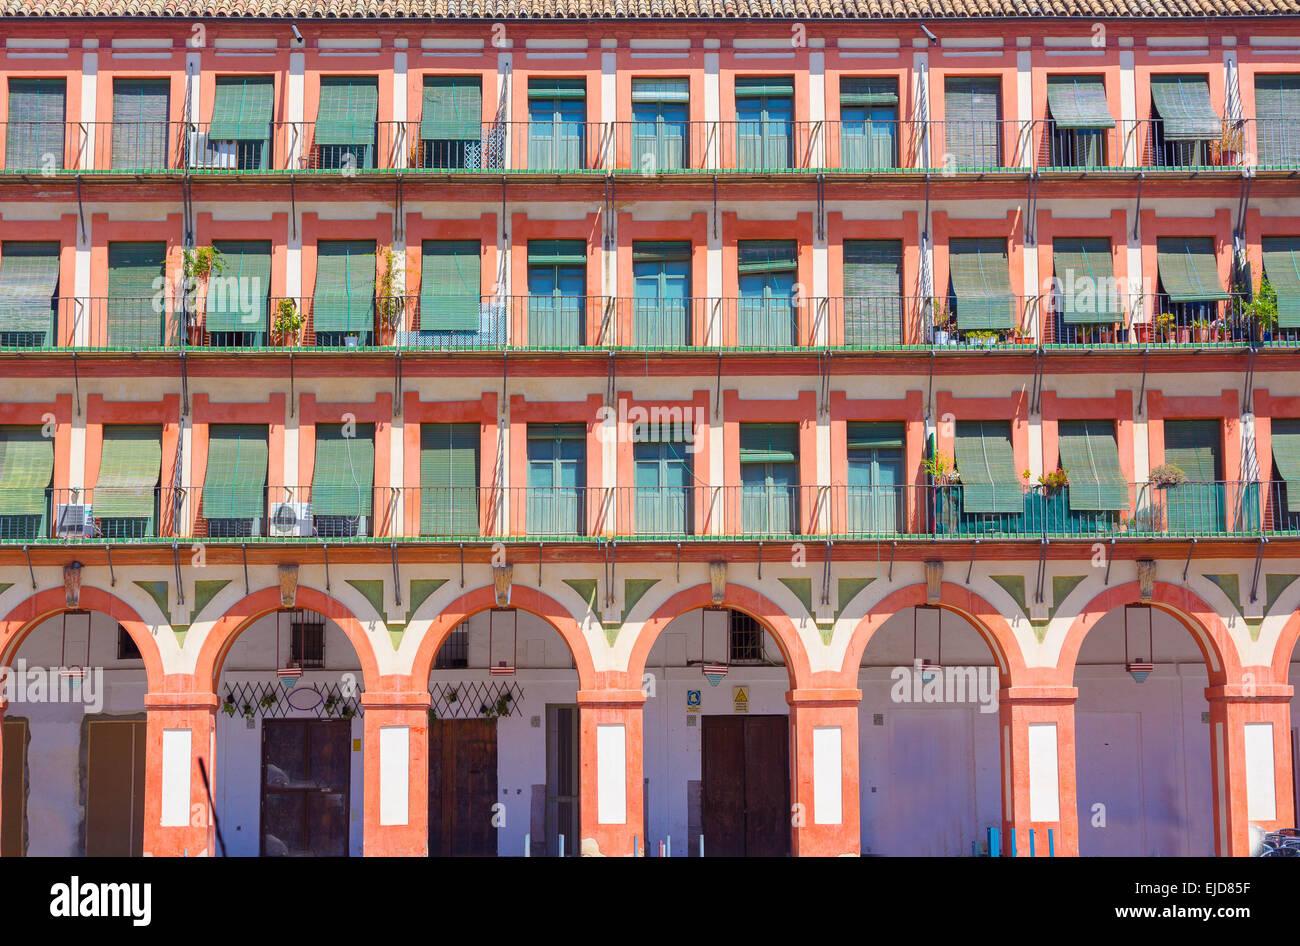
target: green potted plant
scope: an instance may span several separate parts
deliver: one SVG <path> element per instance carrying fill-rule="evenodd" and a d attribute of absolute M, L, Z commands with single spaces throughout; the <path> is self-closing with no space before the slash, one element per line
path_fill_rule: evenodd
<path fill-rule="evenodd" d="M 209 278 L 214 274 L 219 275 L 224 271 L 225 263 L 223 255 L 212 245 L 184 249 L 182 257 L 183 289 L 188 307 L 193 313 L 191 324 L 195 337 L 190 340 L 197 343 L 206 302 L 206 289 Z M 200 289 L 204 290 L 200 295 Z"/>
<path fill-rule="evenodd" d="M 1171 464 L 1162 464 L 1151 470 L 1147 481 L 1153 486 L 1160 489 L 1184 484 L 1188 482 L 1186 474 L 1179 468 Z"/>
<path fill-rule="evenodd" d="M 297 345 L 300 341 L 300 334 L 304 321 L 304 317 L 295 300 L 291 298 L 280 298 L 276 303 L 272 329 L 275 336 L 283 345 L 288 346 Z"/>
<path fill-rule="evenodd" d="M 948 306 L 947 300 L 937 299 L 932 301 L 933 344 L 937 346 L 947 346 L 952 342 L 951 330 L 951 313 Z"/>
<path fill-rule="evenodd" d="M 1196 319 L 1192 321 L 1193 336 L 1196 343 L 1204 343 L 1209 341 L 1210 333 L 1210 324 L 1208 320 L 1204 319 Z"/>
<path fill-rule="evenodd" d="M 267 692 L 260 698 L 260 704 L 263 709 L 271 709 L 277 702 L 277 697 L 271 692 Z"/>
<path fill-rule="evenodd" d="M 1173 312 L 1161 311 L 1154 315 L 1152 324 L 1155 332 L 1155 341 L 1166 343 L 1174 341 L 1176 336 L 1176 322 Z"/>
<path fill-rule="evenodd" d="M 1068 476 L 1065 470 L 1059 469 L 1053 472 L 1040 475 L 1037 479 L 1040 485 L 1044 487 L 1047 493 L 1052 494 L 1068 486 L 1069 484 Z"/>
<path fill-rule="evenodd" d="M 1243 319 L 1251 325 L 1256 341 L 1271 341 L 1278 322 L 1278 312 L 1276 291 L 1265 275 L 1250 301 L 1241 305 L 1239 311 Z"/>
<path fill-rule="evenodd" d="M 405 299 L 397 286 L 396 276 L 398 269 L 398 256 L 390 245 L 377 251 L 381 263 L 376 289 L 376 312 L 382 334 L 382 342 L 388 344 L 395 340 L 396 332 L 405 326 Z"/>

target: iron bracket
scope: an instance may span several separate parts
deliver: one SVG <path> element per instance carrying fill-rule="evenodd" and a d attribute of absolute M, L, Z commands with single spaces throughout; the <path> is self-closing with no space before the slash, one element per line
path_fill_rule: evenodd
<path fill-rule="evenodd" d="M 460 569 L 460 587 L 464 589 L 465 583 L 465 575 L 464 544 L 462 541 L 459 545 Z"/>
<path fill-rule="evenodd" d="M 1198 540 L 1196 538 L 1192 538 L 1190 542 L 1182 579 L 1184 584 L 1186 584 L 1193 552 Z"/>
<path fill-rule="evenodd" d="M 971 549 L 971 553 L 968 565 L 968 572 L 966 577 L 965 584 L 969 587 L 973 571 L 973 567 L 980 539 L 976 538 L 973 543 Z"/>
<path fill-rule="evenodd" d="M 1111 537 L 1110 542 L 1111 549 L 1107 555 L 1107 565 L 1104 580 L 1104 586 L 1108 586 L 1109 582 L 1109 579 L 1114 558 L 1114 548 L 1116 539 Z"/>
<path fill-rule="evenodd" d="M 328 555 L 328 543 L 322 542 L 322 547 L 324 558 L 324 562 L 326 585 L 326 589 L 327 593 L 331 591 L 330 573 Z"/>
<path fill-rule="evenodd" d="M 72 353 L 72 362 L 74 378 L 74 403 L 77 416 L 81 416 L 79 385 L 79 364 L 77 352 L 74 350 Z"/>
<path fill-rule="evenodd" d="M 174 569 L 177 585 L 177 598 L 178 604 L 183 606 L 185 602 L 184 588 L 179 557 L 179 544 L 174 542 L 172 545 L 174 564 Z"/>
<path fill-rule="evenodd" d="M 758 556 L 757 563 L 757 576 L 758 580 L 762 581 L 762 564 L 763 542 L 759 541 L 757 544 L 757 552 Z"/>
<path fill-rule="evenodd" d="M 1258 586 L 1262 568 L 1262 555 L 1265 545 L 1269 541 L 1266 537 L 1261 537 L 1258 544 L 1250 597 L 1250 602 L 1253 603 L 1258 599 Z"/>
<path fill-rule="evenodd" d="M 394 353 L 394 386 L 393 413 L 396 418 L 402 416 L 402 383 L 403 367 L 401 351 L 398 348 Z"/>
<path fill-rule="evenodd" d="M 889 561 L 887 581 L 892 583 L 893 567 L 894 567 L 895 555 L 898 544 L 897 539 L 891 543 L 891 553 Z"/>
<path fill-rule="evenodd" d="M 825 550 L 823 576 L 823 584 L 820 604 L 826 606 L 830 604 L 830 593 L 831 577 L 833 554 L 833 541 L 829 540 L 825 543 Z"/>
<path fill-rule="evenodd" d="M 105 548 L 108 566 L 110 573 L 110 587 L 116 587 L 116 581 L 115 570 L 112 562 L 110 545 L 106 545 Z"/>
<path fill-rule="evenodd" d="M 1149 354 L 1149 349 L 1143 349 L 1143 362 L 1140 391 L 1137 406 L 1137 414 L 1141 416 L 1145 416 L 1145 408 L 1144 404 L 1147 379 L 1147 373 Z"/>
<path fill-rule="evenodd" d="M 394 582 L 394 597 L 396 606 L 402 607 L 402 600 L 400 591 L 401 586 L 398 556 L 398 544 L 394 542 L 390 545 L 392 561 Z"/>
<path fill-rule="evenodd" d="M 1050 540 L 1045 537 L 1040 541 L 1040 552 L 1038 565 L 1037 584 L 1035 595 L 1035 603 L 1043 603 L 1044 599 L 1044 589 L 1046 573 L 1046 553 Z"/>
<path fill-rule="evenodd" d="M 22 546 L 24 552 L 29 570 L 32 589 L 35 590 L 37 586 L 30 554 L 29 546 L 25 544 Z"/>

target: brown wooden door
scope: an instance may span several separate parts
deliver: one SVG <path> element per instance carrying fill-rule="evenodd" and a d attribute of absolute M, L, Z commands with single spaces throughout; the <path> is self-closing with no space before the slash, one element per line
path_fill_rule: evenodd
<path fill-rule="evenodd" d="M 787 716 L 736 716 L 703 716 L 702 757 L 702 822 L 706 856 L 787 856 L 790 852 L 790 828 L 788 724 Z"/>
<path fill-rule="evenodd" d="M 0 857 L 18 857 L 24 854 L 23 834 L 25 811 L 25 790 L 27 725 L 25 719 L 3 721 L 3 779 L 0 783 Z"/>
<path fill-rule="evenodd" d="M 87 722 L 87 736 L 85 852 L 87 856 L 141 856 L 143 845 L 143 818 L 146 728 L 145 720 L 92 719 Z"/>
<path fill-rule="evenodd" d="M 429 778 L 429 851 L 431 856 L 493 856 L 497 854 L 497 830 L 493 823 L 493 806 L 497 800 L 497 733 L 495 719 L 463 719 L 459 720 L 435 720 L 430 725 Z"/>
<path fill-rule="evenodd" d="M 261 854 L 265 856 L 348 856 L 351 764 L 351 724 L 345 720 L 263 719 L 262 728 Z"/>

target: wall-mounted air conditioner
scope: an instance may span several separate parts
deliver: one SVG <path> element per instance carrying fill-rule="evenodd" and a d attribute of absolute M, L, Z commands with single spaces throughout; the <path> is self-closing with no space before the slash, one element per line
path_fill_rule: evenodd
<path fill-rule="evenodd" d="M 313 523 L 310 503 L 302 502 L 280 502 L 272 505 L 270 517 L 268 521 L 268 534 L 272 537 L 299 537 L 312 535 Z"/>
<path fill-rule="evenodd" d="M 56 520 L 56 533 L 57 537 L 80 538 L 92 538 L 95 534 L 95 526 L 92 504 L 70 504 L 58 504 Z"/>
<path fill-rule="evenodd" d="M 236 142 L 232 141 L 211 140 L 205 132 L 191 131 L 189 138 L 189 159 L 191 167 L 207 169 L 233 169 L 237 168 Z"/>

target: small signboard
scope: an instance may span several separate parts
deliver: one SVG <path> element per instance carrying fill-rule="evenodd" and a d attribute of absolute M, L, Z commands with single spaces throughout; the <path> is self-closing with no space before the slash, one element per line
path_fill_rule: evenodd
<path fill-rule="evenodd" d="M 735 713 L 747 713 L 749 708 L 749 686 L 737 685 L 733 687 L 733 708 Z"/>
<path fill-rule="evenodd" d="M 697 689 L 695 690 L 688 690 L 686 696 L 686 705 L 687 713 L 697 713 L 701 712 L 702 702 L 702 691 Z"/>

